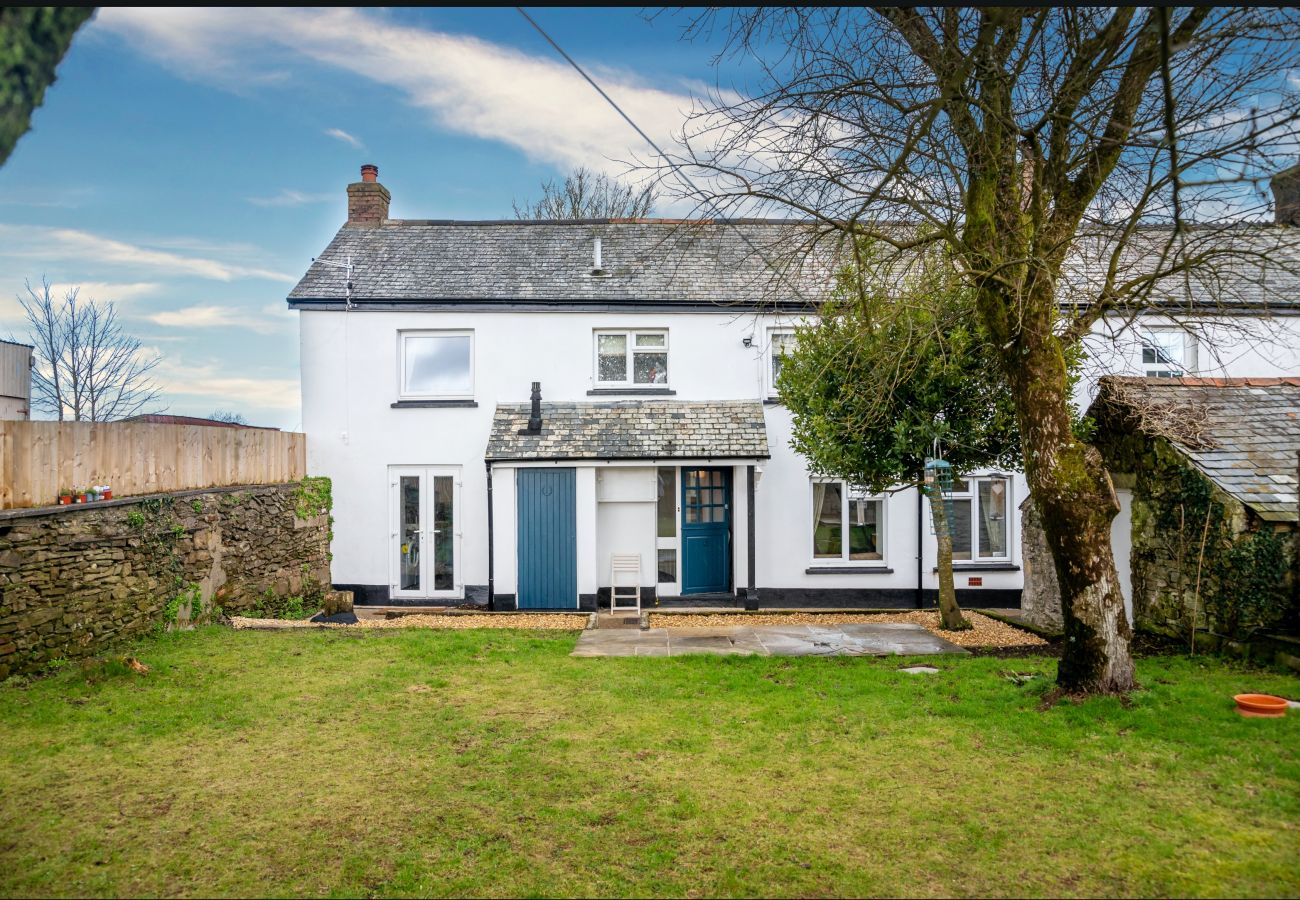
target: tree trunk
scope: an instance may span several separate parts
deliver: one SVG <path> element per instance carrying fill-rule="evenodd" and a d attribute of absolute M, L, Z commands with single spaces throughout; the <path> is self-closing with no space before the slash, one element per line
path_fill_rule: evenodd
<path fill-rule="evenodd" d="M 1069 389 L 1065 362 L 1058 342 L 1049 334 L 1027 326 L 1005 363 L 1017 407 L 1029 486 L 1041 514 L 1043 530 L 1054 560 L 1060 589 L 1066 643 L 1058 671 L 1058 686 L 1066 691 L 1088 693 L 1123 693 L 1135 688 L 1134 666 L 1129 650 L 1131 631 L 1126 618 L 1111 542 L 1111 522 L 1120 509 L 1114 488 L 1096 450 L 1074 438 L 1068 407 Z"/>
<path fill-rule="evenodd" d="M 952 559 L 952 540 L 942 495 L 936 484 L 930 493 L 929 500 L 938 548 L 938 556 L 937 561 L 939 592 L 938 605 L 940 614 L 941 628 L 945 630 L 967 630 L 973 626 L 964 618 L 956 600 Z"/>

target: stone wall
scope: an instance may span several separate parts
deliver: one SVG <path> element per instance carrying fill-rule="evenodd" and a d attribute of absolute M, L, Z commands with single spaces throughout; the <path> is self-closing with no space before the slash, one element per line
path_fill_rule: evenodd
<path fill-rule="evenodd" d="M 112 643 L 195 617 L 212 617 L 218 608 L 227 613 L 261 609 L 270 612 L 297 595 L 310 603 L 329 588 L 329 511 L 311 508 L 298 483 L 189 491 L 89 505 L 0 512 L 0 679 L 40 669 L 53 659 L 92 656 Z"/>
<path fill-rule="evenodd" d="M 1021 518 L 1022 562 L 1024 581 L 1021 599 L 1021 616 L 1032 624 L 1051 630 L 1061 630 L 1063 626 L 1060 591 L 1052 555 L 1043 532 L 1040 515 L 1034 500 L 1030 497 L 1021 503 Z"/>

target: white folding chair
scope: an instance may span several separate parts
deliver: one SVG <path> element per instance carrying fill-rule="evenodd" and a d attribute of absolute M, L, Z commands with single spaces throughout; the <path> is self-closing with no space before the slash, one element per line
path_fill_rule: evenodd
<path fill-rule="evenodd" d="M 640 612 L 641 554 L 611 554 L 611 612 L 626 611 Z M 620 605 L 620 600 L 624 601 L 626 605 Z"/>

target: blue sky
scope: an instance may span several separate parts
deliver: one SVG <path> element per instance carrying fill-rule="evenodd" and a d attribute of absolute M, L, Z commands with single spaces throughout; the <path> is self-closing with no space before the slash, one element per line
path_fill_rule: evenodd
<path fill-rule="evenodd" d="M 393 196 L 393 217 L 508 218 L 512 200 L 536 196 L 540 182 L 581 163 L 618 174 L 622 161 L 646 150 L 624 122 L 572 72 L 514 10 L 104 10 L 79 33 L 32 127 L 0 172 L 0 336 L 25 337 L 16 296 L 27 279 L 82 286 L 84 296 L 114 300 L 129 329 L 164 358 L 158 371 L 169 413 L 204 415 L 218 408 L 240 411 L 253 423 L 298 428 L 297 327 L 283 297 L 345 218 L 345 187 L 363 162 L 375 162 Z M 710 45 L 680 41 L 681 17 L 646 20 L 635 10 L 537 9 L 533 14 L 656 139 L 666 139 L 679 126 L 692 98 L 714 82 Z"/>

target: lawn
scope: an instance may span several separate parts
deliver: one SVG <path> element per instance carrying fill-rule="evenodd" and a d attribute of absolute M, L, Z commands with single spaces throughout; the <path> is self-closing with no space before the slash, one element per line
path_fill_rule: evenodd
<path fill-rule="evenodd" d="M 151 673 L 64 671 L 26 686 L 0 685 L 0 895 L 812 895 L 1160 895 L 1297 896 L 1300 886 L 1300 718 L 1246 721 L 1232 712 L 1229 694 L 1247 689 L 1300 695 L 1300 680 L 1205 659 L 1153 658 L 1140 662 L 1141 690 L 1127 707 L 1111 698 L 1039 711 L 1048 676 L 1018 685 L 1004 671 L 1052 673 L 1047 659 L 942 658 L 937 676 L 900 674 L 897 659 L 765 658 L 570 659 L 571 633 L 483 631 L 239 632 L 212 627 L 142 643 L 134 649 Z"/>

